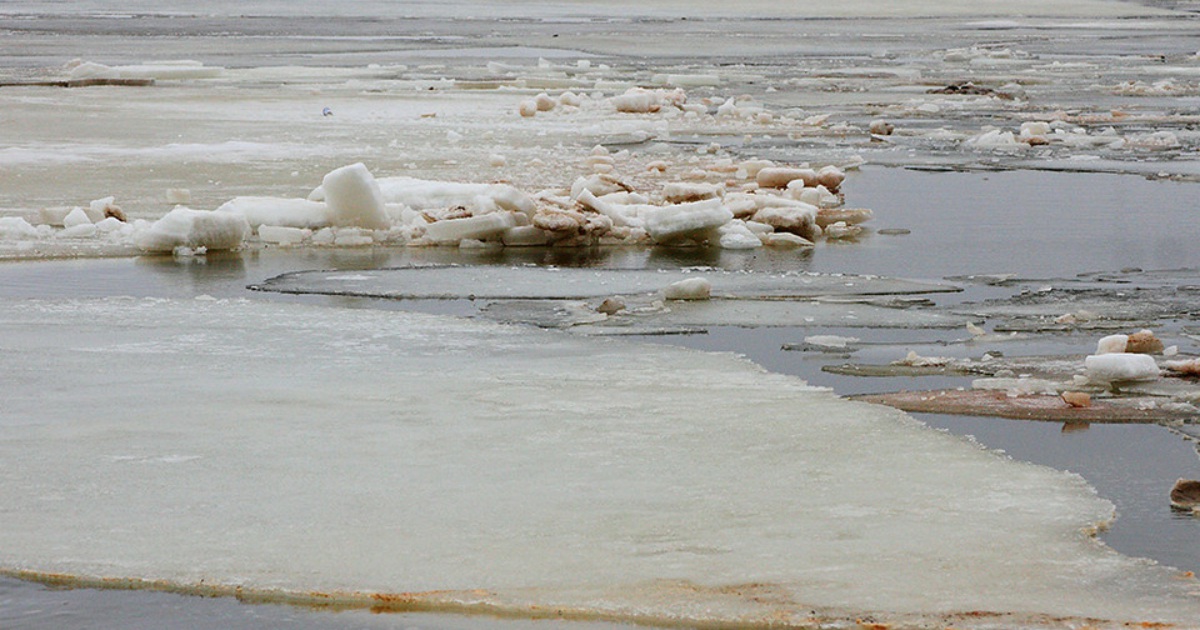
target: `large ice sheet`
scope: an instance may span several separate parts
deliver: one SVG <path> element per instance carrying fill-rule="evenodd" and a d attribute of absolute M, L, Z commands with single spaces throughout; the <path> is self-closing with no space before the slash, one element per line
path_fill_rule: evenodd
<path fill-rule="evenodd" d="M 153 579 L 197 589 L 238 585 L 242 596 L 324 602 L 330 591 L 358 591 L 367 606 L 392 602 L 533 614 L 547 605 L 575 613 L 655 621 L 721 620 L 757 623 L 849 622 L 865 613 L 879 620 L 978 626 L 1107 625 L 1100 620 L 1171 621 L 1192 627 L 1200 615 L 1194 581 L 1109 551 L 1084 532 L 1113 511 L 1076 476 L 1005 459 L 880 407 L 851 403 L 728 355 L 574 338 L 527 329 L 409 313 L 329 309 L 274 303 L 110 299 L 54 302 L 13 300 L 0 304 L 0 381 L 6 385 L 0 420 L 0 567 L 46 572 Z"/>
<path fill-rule="evenodd" d="M 716 269 L 672 270 L 618 270 L 606 269 L 486 266 L 414 266 L 349 274 L 325 271 L 295 272 L 269 279 L 253 288 L 281 292 L 423 299 L 474 298 L 501 299 L 572 299 L 653 293 L 681 280 L 702 277 L 711 282 L 713 297 L 750 298 L 804 298 L 830 296 L 914 294 L 960 291 L 955 285 L 879 277 L 795 272 L 777 273 L 733 272 Z"/>

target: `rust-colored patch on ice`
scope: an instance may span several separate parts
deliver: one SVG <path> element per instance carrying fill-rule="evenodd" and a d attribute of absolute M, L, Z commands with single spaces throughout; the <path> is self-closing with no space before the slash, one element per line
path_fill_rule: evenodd
<path fill-rule="evenodd" d="M 1192 416 L 1184 412 L 1147 403 L 1154 400 L 1141 398 L 1102 399 L 1092 398 L 1088 406 L 1072 406 L 1059 396 L 1039 395 L 1010 396 L 1006 392 L 989 390 L 937 390 L 933 391 L 904 391 L 892 393 L 859 395 L 850 398 L 889 406 L 911 412 L 956 414 L 1071 423 L 1154 423 Z"/>

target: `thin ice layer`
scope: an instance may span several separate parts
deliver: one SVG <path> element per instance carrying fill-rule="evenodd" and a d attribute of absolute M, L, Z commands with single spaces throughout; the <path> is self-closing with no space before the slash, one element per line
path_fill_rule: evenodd
<path fill-rule="evenodd" d="M 734 356 L 575 338 L 520 328 L 417 314 L 245 302 L 110 299 L 0 304 L 0 380 L 6 384 L 0 428 L 0 567 L 286 590 L 299 594 L 333 590 L 400 592 L 454 590 L 414 595 L 421 602 L 481 602 L 518 611 L 538 603 L 644 619 L 797 620 L 818 614 L 865 612 L 896 617 L 996 611 L 1043 623 L 1031 614 L 1179 621 L 1200 619 L 1200 604 L 1183 593 L 1196 583 L 1110 551 L 1082 531 L 1112 513 L 1077 476 L 1004 459 L 948 435 L 926 430 L 897 411 L 844 401 L 789 377 L 769 374 Z M 987 624 L 987 615 L 970 614 L 954 625 Z"/>
<path fill-rule="evenodd" d="M 744 300 L 670 301 L 659 307 L 641 305 L 606 316 L 596 312 L 596 305 L 564 300 L 505 300 L 491 303 L 481 309 L 482 316 L 499 321 L 532 324 L 544 327 L 571 327 L 571 331 L 586 334 L 624 334 L 675 329 L 692 330 L 696 327 L 723 325 L 753 327 L 810 326 L 861 328 L 960 328 L 967 322 L 965 318 L 920 310 L 890 308 L 866 304 L 826 303 L 814 301 Z"/>
<path fill-rule="evenodd" d="M 253 288 L 288 293 L 303 293 L 422 299 L 465 298 L 471 296 L 482 299 L 574 299 L 652 293 L 687 278 L 703 277 L 711 283 L 713 297 L 766 298 L 910 294 L 959 291 L 956 286 L 874 276 L 826 275 L 799 272 L 771 273 L 732 272 L 715 269 L 691 270 L 619 270 L 603 269 L 487 266 L 426 266 L 366 271 L 349 275 L 338 272 L 319 271 L 291 273 L 272 278 Z"/>

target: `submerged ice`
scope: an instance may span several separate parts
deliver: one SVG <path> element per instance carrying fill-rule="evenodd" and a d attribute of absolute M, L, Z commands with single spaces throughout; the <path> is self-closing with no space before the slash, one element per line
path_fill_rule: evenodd
<path fill-rule="evenodd" d="M 538 605 L 621 618 L 791 623 L 874 614 L 876 618 L 971 625 L 1053 625 L 1055 619 L 1194 622 L 1200 615 L 1194 580 L 1177 580 L 1171 570 L 1117 555 L 1087 533 L 1113 513 L 1077 476 L 1007 460 L 881 407 L 852 403 L 729 355 L 580 339 L 523 328 L 426 315 L 247 302 L 108 299 L 0 303 L 0 377 L 7 385 L 0 424 L 0 568 L 238 587 L 252 593 L 287 592 L 302 598 L 330 592 L 403 593 L 431 605 L 521 612 Z"/>

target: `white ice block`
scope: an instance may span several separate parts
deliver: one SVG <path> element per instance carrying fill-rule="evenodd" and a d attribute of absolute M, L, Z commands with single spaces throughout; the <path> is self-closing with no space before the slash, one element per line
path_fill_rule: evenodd
<path fill-rule="evenodd" d="M 1089 356 L 1085 358 L 1086 375 L 1090 380 L 1100 382 L 1142 381 L 1159 379 L 1160 371 L 1153 357 L 1143 354 L 1126 353 L 1122 352 Z"/>
<path fill-rule="evenodd" d="M 135 245 L 144 250 L 154 252 L 169 252 L 178 247 L 195 248 L 203 247 L 212 250 L 225 250 L 239 248 L 250 233 L 250 226 L 243 217 L 225 212 L 201 211 L 179 206 L 154 223 L 134 235 Z"/>
<path fill-rule="evenodd" d="M 359 227 L 371 229 L 387 229 L 390 225 L 390 220 L 384 205 L 384 200 L 378 184 L 362 162 L 333 170 L 325 176 L 322 183 L 325 199 L 330 211 L 332 223 L 336 226 L 345 227 Z"/>

